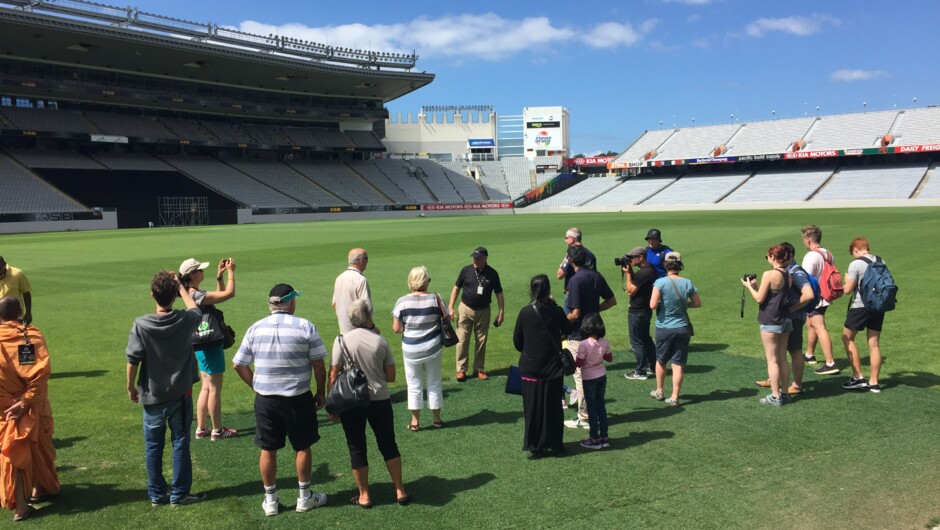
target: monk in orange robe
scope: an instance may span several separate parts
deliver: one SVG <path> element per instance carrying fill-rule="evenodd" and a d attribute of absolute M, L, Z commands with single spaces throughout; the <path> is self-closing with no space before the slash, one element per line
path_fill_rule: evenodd
<path fill-rule="evenodd" d="M 49 500 L 59 492 L 60 485 L 54 466 L 56 454 L 53 444 L 53 421 L 48 395 L 48 381 L 51 371 L 46 342 L 40 331 L 33 326 L 20 324 L 21 308 L 18 298 L 5 297 L 0 300 L 0 506 L 15 511 L 14 522 L 26 519 L 36 511 L 30 503 Z"/>

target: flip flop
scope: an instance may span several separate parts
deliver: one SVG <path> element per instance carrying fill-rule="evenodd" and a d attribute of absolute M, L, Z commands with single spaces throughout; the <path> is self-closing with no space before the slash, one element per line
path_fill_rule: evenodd
<path fill-rule="evenodd" d="M 397 499 L 397 503 L 402 506 L 406 506 L 410 504 L 412 501 L 412 497 L 409 495 L 405 495 L 407 496 Z"/>
<path fill-rule="evenodd" d="M 436 421 L 432 424 L 435 429 L 439 429 L 443 428 L 444 424 L 442 421 Z"/>
<path fill-rule="evenodd" d="M 24 521 L 35 515 L 38 510 L 32 506 L 28 506 L 27 510 L 21 515 L 14 515 L 13 520 L 15 522 L 19 522 Z"/>
<path fill-rule="evenodd" d="M 407 429 L 413 432 L 416 432 L 420 430 L 420 425 L 418 424 L 408 424 Z"/>
<path fill-rule="evenodd" d="M 372 503 L 366 503 L 368 504 L 360 503 L 359 501 L 359 497 L 360 496 L 356 495 L 351 498 L 351 503 L 364 509 L 370 509 L 373 507 Z"/>

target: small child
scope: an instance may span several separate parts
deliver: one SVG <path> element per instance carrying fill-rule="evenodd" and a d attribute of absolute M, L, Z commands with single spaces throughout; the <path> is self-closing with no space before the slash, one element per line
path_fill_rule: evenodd
<path fill-rule="evenodd" d="M 607 379 L 604 361 L 611 362 L 613 359 L 609 342 L 604 338 L 606 331 L 602 318 L 596 312 L 584 316 L 581 327 L 581 333 L 588 338 L 580 343 L 575 360 L 576 364 L 581 370 L 581 374 L 588 417 L 590 438 L 580 441 L 581 446 L 590 449 L 598 449 L 609 447 L 608 434 L 608 423 L 605 402 L 606 385 Z"/>

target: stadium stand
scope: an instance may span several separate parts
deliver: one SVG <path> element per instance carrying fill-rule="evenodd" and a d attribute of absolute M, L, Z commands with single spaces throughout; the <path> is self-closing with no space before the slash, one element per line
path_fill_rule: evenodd
<path fill-rule="evenodd" d="M 233 167 L 260 182 L 304 204 L 312 207 L 321 206 L 335 206 L 346 205 L 347 203 L 312 182 L 290 167 L 278 161 L 270 160 L 255 160 L 247 158 L 232 157 L 223 160 Z"/>
<path fill-rule="evenodd" d="M 64 133 L 74 133 L 97 134 L 102 133 L 94 125 L 84 118 L 81 112 L 68 110 L 7 107 L 0 107 L 0 110 L 11 124 L 17 129 L 32 131 L 44 131 Z"/>
<path fill-rule="evenodd" d="M 640 204 L 666 187 L 675 182 L 676 176 L 656 176 L 652 177 L 633 177 L 582 205 L 588 206 L 622 206 Z"/>
<path fill-rule="evenodd" d="M 728 144 L 723 156 L 736 156 L 752 154 L 781 153 L 785 151 L 797 140 L 802 138 L 814 121 L 814 118 L 798 118 L 744 123 L 739 131 Z"/>
<path fill-rule="evenodd" d="M 474 163 L 480 170 L 478 174 L 480 183 L 491 201 L 503 201 L 511 199 L 507 179 L 504 173 L 504 165 L 497 161 L 480 161 Z"/>
<path fill-rule="evenodd" d="M 742 126 L 739 124 L 727 124 L 723 125 L 703 126 L 679 129 L 660 146 L 657 153 L 652 159 L 657 160 L 668 160 L 676 158 L 703 157 L 712 155 L 716 147 L 727 144 L 734 134 Z"/>
<path fill-rule="evenodd" d="M 528 160 L 522 157 L 508 157 L 500 160 L 506 180 L 508 194 L 513 198 L 519 197 L 529 190 L 535 187 L 532 180 L 530 168 Z"/>
<path fill-rule="evenodd" d="M 89 209 L 62 193 L 57 189 L 29 171 L 22 165 L 4 153 L 0 153 L 0 179 L 4 186 L 4 191 L 0 196 L 0 213 L 45 212 L 87 212 Z"/>
<path fill-rule="evenodd" d="M 734 172 L 699 174 L 688 174 L 684 175 L 648 199 L 640 203 L 644 205 L 688 204 L 712 203 L 716 202 L 736 188 L 752 174 L 749 172 Z"/>
<path fill-rule="evenodd" d="M 922 187 L 917 197 L 921 199 L 936 199 L 940 198 L 940 169 L 938 169 L 937 164 L 935 163 L 930 166 L 925 177 L 925 182 L 922 183 Z"/>
<path fill-rule="evenodd" d="M 263 184 L 217 159 L 207 156 L 165 155 L 161 158 L 171 166 L 218 193 L 246 206 L 254 208 L 263 207 L 303 207 L 303 204 Z"/>
<path fill-rule="evenodd" d="M 175 171 L 173 168 L 161 160 L 145 153 L 137 154 L 110 152 L 102 152 L 91 155 L 97 162 L 111 170 L 132 171 Z"/>
<path fill-rule="evenodd" d="M 395 202 L 384 196 L 342 162 L 328 161 L 308 161 L 288 160 L 287 164 L 324 189 L 329 191 L 352 206 L 376 205 L 387 205 Z"/>
<path fill-rule="evenodd" d="M 346 133 L 347 137 L 358 147 L 364 148 L 381 149 L 383 146 L 377 136 L 371 131 L 348 130 Z"/>
<path fill-rule="evenodd" d="M 574 186 L 552 196 L 537 203 L 539 207 L 571 207 L 580 206 L 621 184 L 622 180 L 611 178 L 589 178 Z"/>
<path fill-rule="evenodd" d="M 417 202 L 415 198 L 406 193 L 396 182 L 407 178 L 414 179 L 408 172 L 407 163 L 399 160 L 383 160 L 381 165 L 374 163 L 379 161 L 348 161 L 347 165 L 392 201 L 399 204 L 409 204 Z M 394 182 L 385 171 L 387 171 L 397 177 Z"/>
<path fill-rule="evenodd" d="M 105 134 L 132 137 L 141 137 L 159 139 L 176 138 L 174 134 L 155 118 L 136 115 L 124 114 L 112 112 L 88 111 L 84 113 L 86 119 L 94 124 Z"/>
<path fill-rule="evenodd" d="M 407 198 L 407 202 L 412 202 L 418 204 L 435 202 L 428 189 L 415 175 L 416 169 L 409 161 L 381 159 L 372 161 L 373 165 L 381 171 L 388 179 L 393 184 L 404 192 Z"/>
<path fill-rule="evenodd" d="M 76 151 L 66 150 L 40 149 L 16 149 L 8 148 L 7 152 L 21 164 L 29 168 L 63 168 L 86 169 L 102 169 L 102 166 L 94 160 Z"/>
<path fill-rule="evenodd" d="M 825 187 L 812 197 L 812 201 L 843 200 L 894 199 L 906 199 L 911 197 L 923 178 L 927 169 L 926 165 L 906 166 L 844 167 L 836 171 Z"/>
<path fill-rule="evenodd" d="M 176 118 L 161 117 L 160 120 L 177 138 L 185 140 L 196 141 L 215 142 L 216 138 L 203 127 L 199 121 Z"/>
<path fill-rule="evenodd" d="M 808 200 L 833 174 L 834 168 L 830 167 L 799 170 L 762 170 L 758 172 L 722 200 L 721 203 L 774 202 L 792 202 Z"/>
<path fill-rule="evenodd" d="M 452 171 L 429 159 L 413 159 L 412 164 L 423 172 L 424 177 L 424 181 L 428 188 L 440 203 L 459 203 L 466 202 L 457 189 L 454 184 L 454 179 L 450 178 L 448 173 L 453 175 L 457 178 L 466 180 L 467 178 Z M 483 201 L 482 197 L 477 189 L 477 201 Z"/>
<path fill-rule="evenodd" d="M 940 107 L 929 107 L 918 109 L 910 109 L 902 111 L 899 117 L 900 122 L 894 134 L 894 145 L 923 145 L 940 143 Z"/>
<path fill-rule="evenodd" d="M 888 133 L 898 115 L 898 111 L 887 111 L 826 116 L 818 118 L 804 137 L 807 143 L 803 150 L 808 151 L 815 151 L 831 149 L 862 148 L 879 146 L 882 138 Z"/>
<path fill-rule="evenodd" d="M 663 129 L 659 130 L 647 131 L 643 134 L 620 155 L 616 158 L 614 162 L 635 162 L 641 160 L 649 152 L 657 149 L 674 134 L 678 131 L 675 129 Z"/>

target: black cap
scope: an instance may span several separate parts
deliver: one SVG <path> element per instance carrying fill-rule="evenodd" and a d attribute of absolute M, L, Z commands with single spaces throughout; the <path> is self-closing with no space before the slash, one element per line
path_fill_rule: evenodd
<path fill-rule="evenodd" d="M 274 286 L 269 293 L 269 303 L 276 304 L 286 303 L 297 296 L 301 294 L 299 291 L 295 291 L 291 285 L 282 283 Z"/>
<path fill-rule="evenodd" d="M 645 239 L 647 240 L 651 239 L 662 240 L 660 231 L 655 228 L 651 228 L 648 232 Z"/>
<path fill-rule="evenodd" d="M 487 257 L 488 257 L 488 252 L 486 248 L 484 247 L 477 247 L 471 254 L 470 256 L 474 258 Z"/>

